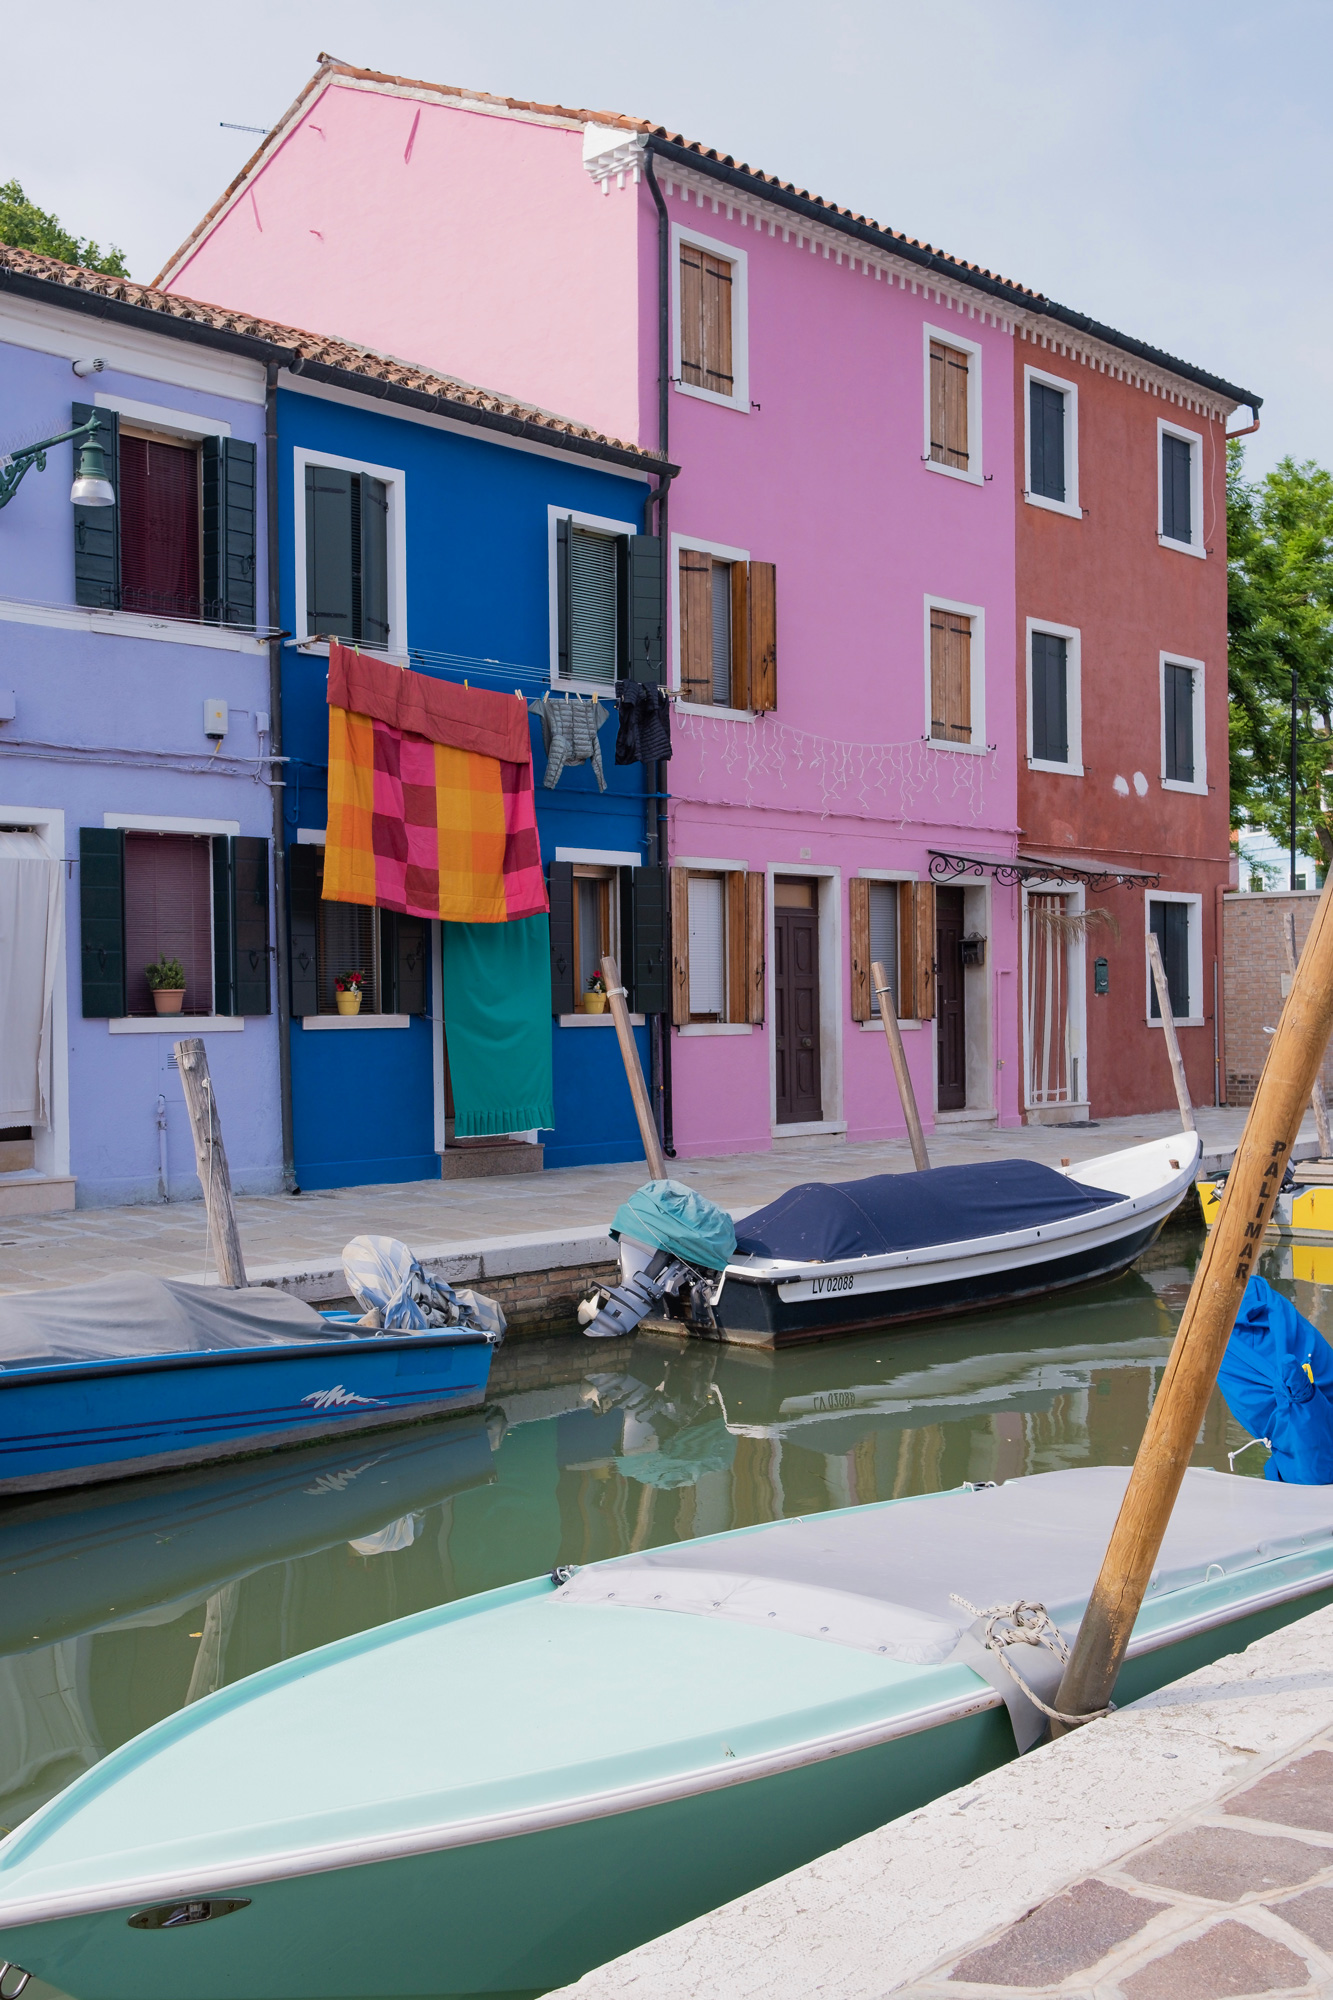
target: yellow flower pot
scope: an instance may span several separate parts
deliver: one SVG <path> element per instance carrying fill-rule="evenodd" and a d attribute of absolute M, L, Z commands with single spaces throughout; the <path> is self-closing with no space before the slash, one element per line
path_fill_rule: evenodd
<path fill-rule="evenodd" d="M 608 995 L 603 992 L 587 992 L 582 997 L 582 1010 L 589 1014 L 600 1014 L 606 1011 L 608 1003 Z"/>
<path fill-rule="evenodd" d="M 363 995 L 360 991 L 343 991 L 335 993 L 338 1013 L 345 1016 L 354 1016 L 358 1014 L 361 1008 Z"/>

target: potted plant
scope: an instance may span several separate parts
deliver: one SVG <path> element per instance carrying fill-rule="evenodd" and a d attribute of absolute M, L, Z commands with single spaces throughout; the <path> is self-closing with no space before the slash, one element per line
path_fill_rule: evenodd
<path fill-rule="evenodd" d="M 599 1014 L 605 1012 L 608 1004 L 608 996 L 604 974 L 599 970 L 589 977 L 587 989 L 582 998 L 583 1011 L 590 1014 Z"/>
<path fill-rule="evenodd" d="M 340 1015 L 352 1016 L 359 1013 L 362 1002 L 364 973 L 358 969 L 339 974 L 335 979 L 335 990 L 337 1009 Z"/>
<path fill-rule="evenodd" d="M 145 968 L 145 976 L 152 991 L 156 1013 L 160 1015 L 173 1015 L 182 1013 L 186 986 L 186 973 L 178 958 L 169 958 L 163 954 L 159 959 Z"/>

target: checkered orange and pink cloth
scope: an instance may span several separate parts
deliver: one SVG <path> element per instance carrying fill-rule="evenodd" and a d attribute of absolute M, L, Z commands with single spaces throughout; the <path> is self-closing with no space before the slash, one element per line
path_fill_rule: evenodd
<path fill-rule="evenodd" d="M 501 923 L 547 912 L 549 905 L 540 861 L 526 703 L 510 694 L 468 689 L 364 655 L 333 641 L 329 666 L 329 791 L 323 898 L 456 922 Z"/>

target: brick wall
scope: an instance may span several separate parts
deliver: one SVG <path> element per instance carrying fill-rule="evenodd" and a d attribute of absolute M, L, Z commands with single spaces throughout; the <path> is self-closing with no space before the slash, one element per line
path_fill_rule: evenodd
<path fill-rule="evenodd" d="M 1276 1028 L 1283 1003 L 1286 962 L 1283 938 L 1284 913 L 1293 912 L 1298 957 L 1320 896 L 1314 891 L 1227 895 L 1223 900 L 1226 1102 L 1234 1106 L 1251 1102 L 1270 1040 L 1264 1028 Z M 1326 1054 L 1323 1075 L 1326 1089 L 1333 1095 L 1333 1060 Z"/>
<path fill-rule="evenodd" d="M 618 1261 L 534 1271 L 477 1280 L 473 1288 L 495 1299 L 505 1313 L 510 1335 L 537 1334 L 558 1328 L 568 1332 L 578 1332 L 576 1316 L 578 1304 L 594 1284 L 608 1286 L 620 1282 Z"/>

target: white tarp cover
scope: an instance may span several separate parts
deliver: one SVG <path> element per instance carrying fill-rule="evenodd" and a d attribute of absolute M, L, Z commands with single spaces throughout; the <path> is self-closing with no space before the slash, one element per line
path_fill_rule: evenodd
<path fill-rule="evenodd" d="M 0 1295 L 0 1370 L 22 1362 L 82 1361 L 291 1344 L 361 1337 L 354 1326 L 332 1324 L 301 1300 L 270 1286 L 239 1289 L 200 1286 L 138 1274 L 125 1274 L 94 1284 L 26 1294 Z"/>
<path fill-rule="evenodd" d="M 52 855 L 41 835 L 28 831 L 0 831 L 0 1064 L 0 1127 L 49 1126 L 52 1016 L 63 901 L 61 859 Z"/>

